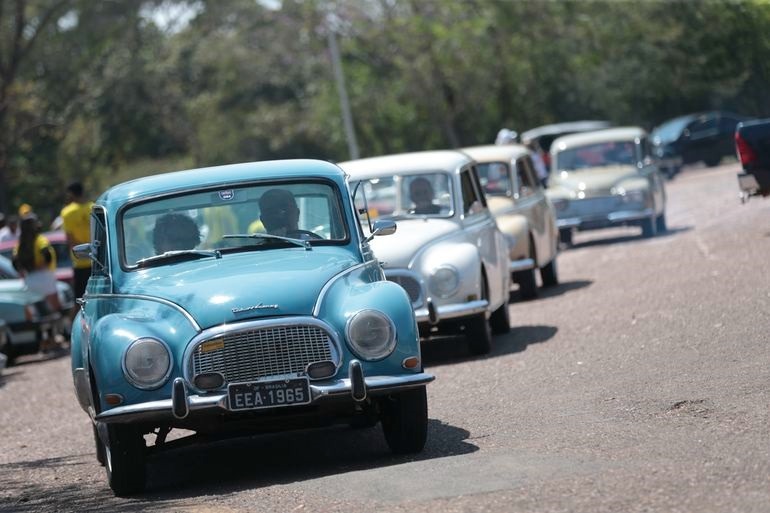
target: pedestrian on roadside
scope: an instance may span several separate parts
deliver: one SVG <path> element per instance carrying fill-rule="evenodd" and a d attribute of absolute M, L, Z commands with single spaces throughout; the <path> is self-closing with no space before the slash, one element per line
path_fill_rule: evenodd
<path fill-rule="evenodd" d="M 6 219 L 6 225 L 0 229 L 0 242 L 7 241 L 14 241 L 18 239 L 19 235 L 18 216 L 14 215 L 9 215 Z"/>
<path fill-rule="evenodd" d="M 93 202 L 85 199 L 83 185 L 79 182 L 73 182 L 66 187 L 66 199 L 67 203 L 61 211 L 62 227 L 66 234 L 69 248 L 71 252 L 76 245 L 90 243 L 90 215 Z M 87 283 L 91 273 L 91 262 L 89 258 L 77 258 L 72 252 L 73 272 L 73 291 L 76 298 L 80 298 L 84 295 Z M 78 310 L 77 304 L 70 315 L 73 319 Z"/>

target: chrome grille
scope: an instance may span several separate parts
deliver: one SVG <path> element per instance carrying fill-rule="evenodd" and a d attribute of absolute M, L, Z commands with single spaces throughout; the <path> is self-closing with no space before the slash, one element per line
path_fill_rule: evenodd
<path fill-rule="evenodd" d="M 388 280 L 398 284 L 406 291 L 414 307 L 422 305 L 422 288 L 418 280 L 412 276 L 403 274 L 392 274 L 386 273 L 386 277 Z"/>
<path fill-rule="evenodd" d="M 579 200 L 571 200 L 569 205 L 569 215 L 585 215 L 609 213 L 621 207 L 622 203 L 622 199 L 617 196 L 611 196 L 607 197 L 596 197 Z"/>
<path fill-rule="evenodd" d="M 226 334 L 222 337 L 199 344 L 192 354 L 193 375 L 211 372 L 221 373 L 225 378 L 225 383 L 254 381 L 267 377 L 303 373 L 309 363 L 333 360 L 333 340 L 321 327 L 306 325 L 288 326 L 268 327 L 242 332 Z M 215 343 L 220 339 L 223 343 Z"/>

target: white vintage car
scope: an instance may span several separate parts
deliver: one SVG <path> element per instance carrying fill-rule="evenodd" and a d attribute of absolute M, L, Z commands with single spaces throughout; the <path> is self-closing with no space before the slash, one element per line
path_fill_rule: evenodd
<path fill-rule="evenodd" d="M 348 174 L 356 205 L 363 214 L 362 221 L 365 233 L 374 219 L 397 219 L 397 231 L 385 241 L 381 238 L 371 239 L 371 249 L 383 264 L 386 277 L 404 287 L 412 302 L 421 336 L 426 337 L 450 333 L 465 333 L 471 352 L 478 354 L 490 352 L 492 332 L 503 333 L 510 329 L 508 302 L 510 279 L 507 243 L 488 208 L 474 161 L 464 153 L 446 150 L 419 152 L 362 159 L 339 164 Z"/>
<path fill-rule="evenodd" d="M 543 287 L 558 285 L 557 257 L 559 236 L 554 210 L 537 178 L 530 149 L 518 144 L 471 146 L 462 150 L 476 161 L 479 175 L 489 206 L 509 244 L 510 268 L 513 279 L 519 286 L 521 296 L 526 299 L 535 297 L 537 293 L 535 270 L 539 269 Z"/>
<path fill-rule="evenodd" d="M 592 132 L 563 136 L 554 141 L 551 148 L 551 173 L 547 193 L 556 210 L 561 239 L 566 244 L 571 244 L 574 230 L 588 230 L 627 225 L 641 226 L 643 237 L 651 237 L 666 230 L 664 181 L 653 158 L 647 133 L 639 127 L 620 127 Z"/>

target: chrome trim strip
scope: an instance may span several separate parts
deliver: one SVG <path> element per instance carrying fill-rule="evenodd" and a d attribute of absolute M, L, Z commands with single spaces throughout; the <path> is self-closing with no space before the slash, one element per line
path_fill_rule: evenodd
<path fill-rule="evenodd" d="M 470 316 L 486 312 L 490 303 L 486 300 L 476 300 L 461 304 L 440 305 L 436 307 L 439 323 L 444 320 Z M 427 308 L 422 308 L 415 311 L 415 317 L 419 323 L 430 322 L 429 312 Z"/>
<path fill-rule="evenodd" d="M 314 317 L 304 316 L 293 316 L 287 317 L 254 320 L 237 323 L 220 325 L 205 330 L 194 337 L 186 347 L 181 365 L 183 372 L 183 376 L 190 390 L 201 392 L 194 384 L 193 380 L 192 357 L 193 353 L 200 344 L 215 338 L 228 334 L 267 328 L 294 327 L 301 325 L 309 325 L 322 329 L 330 335 L 336 354 L 331 354 L 337 371 L 339 370 L 342 359 L 342 339 L 340 335 L 332 326 L 321 320 Z"/>
<path fill-rule="evenodd" d="M 521 259 L 510 262 L 509 267 L 509 271 L 514 272 L 528 270 L 536 268 L 534 259 L 530 258 L 524 258 L 526 259 Z"/>
<path fill-rule="evenodd" d="M 166 299 L 154 296 L 135 294 L 109 294 L 101 293 L 99 294 L 92 294 L 88 295 L 88 299 L 125 299 L 144 300 L 157 302 L 173 308 L 178 311 L 189 321 L 196 331 L 200 332 L 201 328 L 192 315 L 179 305 Z"/>
<path fill-rule="evenodd" d="M 593 215 L 589 215 L 581 217 L 569 217 L 557 219 L 557 228 L 564 228 L 579 227 L 582 223 L 587 223 L 605 221 L 609 223 L 615 223 L 638 220 L 652 217 L 655 213 L 650 207 L 642 210 L 637 210 L 617 211 L 606 214 Z"/>
<path fill-rule="evenodd" d="M 372 265 L 379 266 L 377 260 L 371 260 L 371 261 L 360 263 L 341 272 L 329 279 L 324 285 L 320 291 L 317 299 L 312 311 L 312 315 L 315 317 L 319 317 L 322 302 L 331 287 L 338 280 L 355 271 L 360 270 Z"/>
<path fill-rule="evenodd" d="M 106 423 L 121 422 L 155 421 L 165 419 L 173 419 L 171 398 L 156 401 L 116 407 L 105 411 L 96 416 L 95 420 Z M 424 373 L 402 376 L 371 376 L 364 379 L 368 395 L 379 395 L 410 388 L 426 385 L 435 379 L 433 375 Z M 227 392 L 210 395 L 188 395 L 187 401 L 189 409 L 191 415 L 196 412 L 218 415 L 229 413 Z M 346 397 L 353 402 L 351 395 L 352 391 L 351 379 L 338 379 L 326 385 L 310 384 L 312 399 L 311 403 L 328 398 Z M 235 415 L 242 412 L 231 412 Z M 246 410 L 252 412 L 259 410 Z"/>

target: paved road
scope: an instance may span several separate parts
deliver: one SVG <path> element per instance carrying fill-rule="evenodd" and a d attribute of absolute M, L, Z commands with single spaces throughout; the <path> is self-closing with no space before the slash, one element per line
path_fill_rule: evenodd
<path fill-rule="evenodd" d="M 438 377 L 429 388 L 430 425 L 428 445 L 419 457 L 392 457 L 377 428 L 361 430 L 333 429 L 241 439 L 168 453 L 150 463 L 150 491 L 134 499 L 114 499 L 93 454 L 89 422 L 76 404 L 66 358 L 31 361 L 3 372 L 0 388 L 0 511 L 34 512 L 81 510 L 93 511 L 430 512 L 769 512 L 770 504 L 770 277 L 765 270 L 770 252 L 770 199 L 739 204 L 734 165 L 688 171 L 668 184 L 670 233 L 643 241 L 632 228 L 576 235 L 576 245 L 558 257 L 562 284 L 534 301 L 511 305 L 513 332 L 495 339 L 494 353 L 483 358 L 469 356 L 461 343 L 433 343 L 425 347 L 426 366 Z"/>

